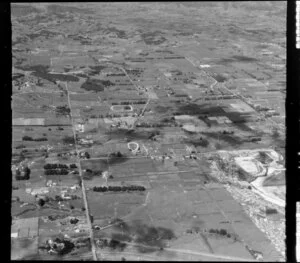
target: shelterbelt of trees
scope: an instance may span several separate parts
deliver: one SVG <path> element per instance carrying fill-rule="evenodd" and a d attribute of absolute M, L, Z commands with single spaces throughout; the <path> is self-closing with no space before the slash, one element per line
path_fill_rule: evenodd
<path fill-rule="evenodd" d="M 56 164 L 48 164 L 44 165 L 44 174 L 47 175 L 66 175 L 70 173 L 69 169 L 73 169 L 77 168 L 76 164 L 70 164 L 69 166 L 65 164 L 58 164 L 54 163 Z"/>
<path fill-rule="evenodd" d="M 137 186 L 131 185 L 133 186 L 107 186 L 109 187 L 103 186 L 97 187 L 93 187 L 93 191 L 96 192 L 103 192 L 112 191 L 116 192 L 127 191 L 144 191 L 147 189 L 143 186 Z"/>

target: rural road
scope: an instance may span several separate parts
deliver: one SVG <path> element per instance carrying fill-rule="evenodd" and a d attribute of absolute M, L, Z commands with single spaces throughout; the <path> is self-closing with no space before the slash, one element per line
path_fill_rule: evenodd
<path fill-rule="evenodd" d="M 77 154 L 77 161 L 79 174 L 81 178 L 81 185 L 86 214 L 87 222 L 90 232 L 90 239 L 92 252 L 93 260 L 97 261 L 96 247 L 93 232 L 92 224 L 91 222 L 89 209 L 87 200 L 85 187 L 80 160 L 79 156 L 79 152 L 76 137 L 76 135 L 74 122 L 72 114 L 72 108 L 70 100 L 69 91 L 67 82 L 65 82 L 65 86 L 67 91 L 68 104 L 70 109 L 70 113 L 72 124 L 72 128 L 74 139 L 75 147 Z"/>
<path fill-rule="evenodd" d="M 135 121 L 132 126 L 133 130 L 134 129 L 136 121 L 142 116 L 143 116 L 144 113 L 150 101 L 150 97 L 147 92 L 148 98 L 148 99 L 140 115 L 138 116 L 137 117 Z M 136 86 L 134 82 L 127 73 L 125 69 L 122 67 L 120 67 L 120 68 L 128 78 L 132 84 L 137 90 L 138 92 L 139 90 L 137 86 Z M 145 90 L 144 91 L 146 94 Z"/>
<path fill-rule="evenodd" d="M 274 194 L 267 191 L 265 189 L 263 186 L 263 183 L 266 178 L 267 177 L 259 177 L 251 183 L 251 185 L 255 188 L 252 190 L 261 196 L 266 200 L 277 205 L 281 207 L 285 207 L 285 201 L 281 199 Z"/>

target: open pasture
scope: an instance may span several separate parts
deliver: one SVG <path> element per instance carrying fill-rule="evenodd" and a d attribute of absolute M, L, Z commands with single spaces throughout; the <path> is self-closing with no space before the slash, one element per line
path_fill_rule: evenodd
<path fill-rule="evenodd" d="M 132 197 L 133 201 L 137 206 L 137 214 L 133 213 L 127 210 L 126 224 L 130 224 L 127 220 L 140 220 L 140 222 L 149 222 L 157 227 L 163 227 L 162 222 L 170 222 L 171 217 L 173 219 L 172 228 L 176 233 L 176 237 L 180 240 L 186 240 L 187 243 L 192 242 L 201 245 L 201 251 L 212 251 L 214 253 L 231 256 L 235 256 L 231 252 L 233 247 L 238 250 L 238 256 L 251 260 L 251 256 L 242 243 L 234 241 L 233 237 L 238 235 L 235 231 L 235 225 L 239 220 L 233 221 L 234 229 L 228 220 L 227 216 L 228 212 L 231 219 L 232 212 L 225 211 L 226 218 L 220 211 L 220 207 L 222 209 L 228 207 L 228 204 L 222 203 L 231 198 L 223 188 L 217 189 L 212 189 L 212 195 L 203 190 L 197 190 L 184 193 L 183 189 L 180 191 L 181 186 L 173 187 L 177 185 L 174 180 L 169 183 L 159 183 L 151 182 L 152 189 L 138 202 Z M 101 211 L 105 211 L 105 214 L 109 217 L 113 217 L 119 210 L 112 205 L 123 201 L 117 201 L 118 194 L 111 195 L 107 194 L 103 195 L 98 202 L 101 202 Z M 193 229 L 197 229 L 201 232 L 207 232 L 211 229 L 225 229 L 232 237 L 219 237 L 208 233 L 203 235 L 197 234 L 193 234 L 193 239 L 186 237 L 184 233 L 188 226 Z M 179 241 L 174 240 L 169 243 L 170 247 L 176 248 Z M 109 236 L 114 234 L 114 230 L 110 229 L 105 235 Z M 237 213 L 246 217 L 241 208 Z M 133 203 L 123 196 L 124 202 Z M 140 205 L 145 201 L 146 207 Z M 115 235 L 115 237 L 122 238 L 121 236 Z M 105 206 L 105 202 L 110 204 Z M 225 246 L 228 251 L 224 250 Z"/>
<path fill-rule="evenodd" d="M 242 258 L 246 260 L 252 261 L 254 259 L 250 253 L 241 242 L 234 241 L 233 239 L 225 237 L 221 237 L 210 235 L 208 235 L 207 240 L 207 241 L 210 245 L 212 247 L 213 253 L 222 255 Z"/>
<path fill-rule="evenodd" d="M 80 117 L 85 119 L 96 118 L 102 118 L 106 116 L 110 111 L 110 109 L 107 105 L 103 105 L 102 103 L 101 107 L 98 103 L 98 105 L 94 102 L 91 103 L 94 105 L 90 105 L 90 103 L 83 103 L 79 103 L 79 106 L 76 101 L 74 102 L 73 100 L 72 105 L 74 105 L 74 110 L 79 109 L 80 111 Z"/>
<path fill-rule="evenodd" d="M 35 92 L 31 93 L 27 93 L 19 94 L 17 96 L 13 96 L 12 105 L 13 109 L 17 110 L 19 108 L 23 109 L 26 108 L 41 108 L 41 109 L 45 108 L 45 109 L 52 106 L 62 106 L 67 104 L 67 97 L 61 95 L 56 93 L 40 93 Z"/>
<path fill-rule="evenodd" d="M 145 198 L 144 193 L 118 193 L 108 192 L 104 194 L 99 192 L 87 191 L 87 197 L 91 213 L 95 219 L 116 218 L 116 217 L 121 218 L 125 216 L 131 212 L 134 208 L 140 206 L 144 202 Z"/>
<path fill-rule="evenodd" d="M 94 63 L 93 59 L 88 56 L 84 56 L 67 56 L 53 57 L 52 59 L 52 63 L 53 67 L 59 66 L 57 67 L 63 67 L 67 65 L 71 65 L 80 67 L 81 66 L 87 66 L 94 65 Z"/>
<path fill-rule="evenodd" d="M 33 257 L 38 255 L 38 237 L 34 237 L 36 238 L 14 239 L 12 239 L 11 242 L 11 260 L 23 260 L 26 258 L 28 258 Z"/>
<path fill-rule="evenodd" d="M 65 126 L 61 127 L 57 126 L 31 126 L 23 127 L 19 126 L 13 128 L 13 142 L 19 143 L 27 147 L 34 147 L 38 148 L 41 146 L 49 145 L 51 146 L 63 144 L 63 143 L 62 139 L 66 136 L 72 136 L 72 131 L 70 126 Z M 25 136 L 28 136 L 34 139 L 41 138 L 45 138 L 48 140 L 46 141 L 25 141 L 21 139 Z"/>

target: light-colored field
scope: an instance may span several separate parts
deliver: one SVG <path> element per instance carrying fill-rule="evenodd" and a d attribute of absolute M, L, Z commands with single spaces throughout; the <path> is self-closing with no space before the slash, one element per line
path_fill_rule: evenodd
<path fill-rule="evenodd" d="M 33 238 L 37 236 L 38 234 L 38 217 L 33 217 L 35 218 L 30 218 L 14 220 L 12 225 L 11 230 L 12 235 L 16 235 L 17 238 Z"/>
<path fill-rule="evenodd" d="M 44 126 L 45 124 L 45 119 L 43 118 L 14 118 L 12 121 L 12 125 L 15 126 L 36 126 L 34 125 L 40 126 Z"/>

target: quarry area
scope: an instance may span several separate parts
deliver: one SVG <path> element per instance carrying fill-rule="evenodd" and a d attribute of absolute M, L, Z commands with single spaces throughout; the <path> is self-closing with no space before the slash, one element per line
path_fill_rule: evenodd
<path fill-rule="evenodd" d="M 11 4 L 13 71 L 12 80 L 12 143 L 11 260 L 100 260 L 201 261 L 285 261 L 285 52 L 285 26 L 286 2 L 264 2 L 143 2 L 62 3 Z"/>

